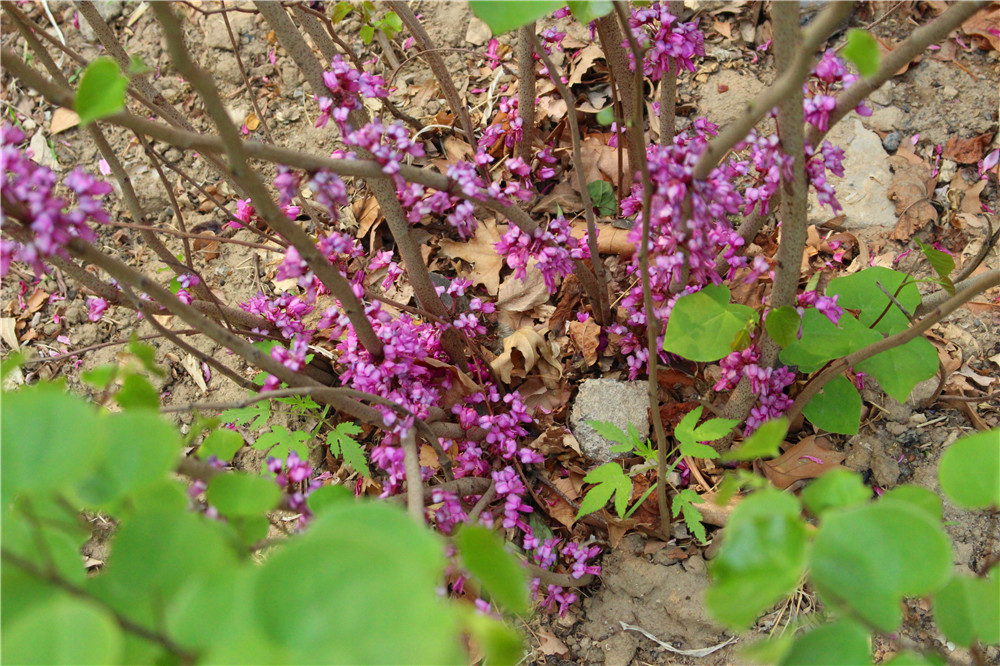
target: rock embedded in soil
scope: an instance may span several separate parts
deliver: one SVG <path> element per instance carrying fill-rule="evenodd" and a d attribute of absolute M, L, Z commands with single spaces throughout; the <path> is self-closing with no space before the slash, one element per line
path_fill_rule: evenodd
<path fill-rule="evenodd" d="M 649 437 L 649 428 L 647 387 L 645 382 L 627 382 L 604 378 L 586 380 L 581 384 L 570 414 L 570 428 L 579 443 L 584 455 L 595 462 L 607 462 L 623 454 L 612 454 L 610 449 L 616 443 L 603 437 L 585 422 L 592 421 L 610 422 L 626 433 L 631 423 L 643 438 Z"/>
<path fill-rule="evenodd" d="M 889 153 L 895 153 L 899 146 L 902 139 L 901 133 L 897 131 L 892 131 L 882 140 L 883 148 Z"/>

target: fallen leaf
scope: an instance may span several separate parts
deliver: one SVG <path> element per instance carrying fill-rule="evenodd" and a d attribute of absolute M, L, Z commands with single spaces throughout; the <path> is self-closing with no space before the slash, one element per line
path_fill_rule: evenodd
<path fill-rule="evenodd" d="M 37 288 L 28 299 L 26 305 L 26 311 L 23 315 L 35 314 L 47 301 L 49 297 L 48 293 Z"/>
<path fill-rule="evenodd" d="M 61 107 L 54 110 L 50 123 L 49 130 L 52 135 L 58 134 L 79 124 L 80 118 L 76 112 L 67 108 Z"/>
<path fill-rule="evenodd" d="M 460 140 L 451 136 L 444 138 L 444 147 L 447 158 L 449 164 L 454 164 L 463 160 L 472 160 L 475 153 L 474 149 L 465 141 Z"/>
<path fill-rule="evenodd" d="M 959 164 L 975 164 L 983 159 L 987 147 L 991 143 L 994 133 L 988 132 L 971 138 L 959 140 L 956 136 L 950 138 L 944 148 L 943 157 Z"/>
<path fill-rule="evenodd" d="M 989 7 L 985 8 L 974 14 L 962 24 L 961 29 L 965 34 L 975 38 L 995 51 L 1000 51 L 1000 4 L 994 3 Z"/>
<path fill-rule="evenodd" d="M 356 234 L 356 238 L 362 238 L 367 235 L 380 216 L 381 211 L 378 203 L 373 196 L 365 199 L 359 207 L 355 203 L 356 210 L 353 211 L 359 225 Z"/>
<path fill-rule="evenodd" d="M 585 322 L 574 321 L 570 321 L 568 327 L 569 336 L 578 350 L 583 354 L 585 363 L 588 367 L 592 366 L 597 362 L 598 356 L 598 350 L 601 328 L 594 322 L 592 318 L 588 318 Z"/>
<path fill-rule="evenodd" d="M 573 86 L 581 83 L 584 75 L 590 70 L 597 58 L 604 58 L 603 51 L 598 42 L 591 42 L 589 45 L 576 54 L 576 60 L 571 67 L 571 73 L 568 85 Z"/>
<path fill-rule="evenodd" d="M 496 309 L 512 312 L 529 312 L 537 306 L 547 302 L 549 298 L 549 293 L 544 281 L 541 271 L 537 268 L 537 262 L 532 258 L 526 268 L 526 275 L 524 281 L 512 275 L 508 276 L 500 286 L 498 291 Z"/>
<path fill-rule="evenodd" d="M 525 379 L 529 373 L 539 376 L 547 388 L 556 388 L 563 369 L 556 359 L 559 347 L 545 339 L 543 335 L 531 328 L 526 327 L 514 332 L 503 341 L 504 352 L 492 362 L 491 366 L 505 384 L 510 385 L 513 378 Z"/>
<path fill-rule="evenodd" d="M 539 641 L 539 649 L 545 656 L 557 656 L 564 657 L 568 655 L 569 649 L 562 641 L 551 632 L 547 630 L 543 630 L 536 633 Z"/>
<path fill-rule="evenodd" d="M 578 441 L 568 429 L 560 426 L 553 426 L 548 428 L 528 445 L 546 458 L 574 452 L 578 455 L 582 455 Z"/>
<path fill-rule="evenodd" d="M 16 319 L 12 317 L 4 317 L 0 319 L 0 337 L 9 347 L 15 351 L 20 351 L 20 345 L 15 330 Z"/>
<path fill-rule="evenodd" d="M 195 356 L 188 354 L 182 362 L 182 365 L 203 393 L 206 393 L 208 389 L 202 372 L 200 362 Z"/>
<path fill-rule="evenodd" d="M 586 183 L 607 179 L 616 187 L 618 186 L 618 150 L 608 145 L 611 134 L 589 134 L 581 144 L 581 155 L 584 165 Z M 623 151 L 622 156 L 622 174 L 628 179 L 630 174 L 627 153 Z M 573 182 L 575 187 L 575 178 Z"/>
<path fill-rule="evenodd" d="M 502 239 L 495 223 L 488 221 L 481 221 L 473 238 L 469 241 L 461 242 L 447 240 L 440 243 L 441 250 L 446 256 L 463 260 L 472 265 L 472 269 L 468 276 L 475 284 L 483 284 L 490 295 L 497 295 L 499 289 L 500 279 L 499 274 L 504 264 L 504 258 L 497 253 L 493 246 Z"/>
<path fill-rule="evenodd" d="M 244 125 L 246 125 L 247 129 L 251 131 L 256 131 L 260 125 L 260 120 L 255 113 L 251 113 L 244 119 Z"/>
<path fill-rule="evenodd" d="M 619 229 L 611 224 L 603 223 L 596 223 L 596 228 L 598 232 L 597 241 L 599 254 L 617 255 L 623 258 L 629 258 L 635 253 L 635 245 L 628 240 L 629 229 Z M 583 222 L 572 223 L 571 234 L 576 238 L 582 239 L 587 234 L 587 225 Z"/>
<path fill-rule="evenodd" d="M 799 480 L 815 478 L 831 470 L 843 468 L 841 464 L 845 457 L 842 452 L 831 450 L 832 443 L 828 438 L 811 435 L 789 448 L 782 456 L 772 461 L 761 461 L 760 464 L 765 475 L 777 488 L 783 490 Z M 820 464 L 813 460 L 818 458 Z"/>
<path fill-rule="evenodd" d="M 888 198 L 895 202 L 895 211 L 898 218 L 897 225 L 889 237 L 898 240 L 909 240 L 914 233 L 931 223 L 937 221 L 937 211 L 931 203 L 934 185 L 927 162 L 914 163 L 908 156 L 893 155 L 888 160 L 894 171 L 893 179 L 888 189 Z"/>

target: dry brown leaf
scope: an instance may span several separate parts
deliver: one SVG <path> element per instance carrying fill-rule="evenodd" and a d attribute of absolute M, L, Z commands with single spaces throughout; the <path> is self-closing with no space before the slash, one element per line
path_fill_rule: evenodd
<path fill-rule="evenodd" d="M 208 389 L 202 371 L 200 361 L 189 353 L 182 361 L 182 365 L 194 381 L 197 386 L 203 393 L 207 393 Z"/>
<path fill-rule="evenodd" d="M 441 395 L 437 406 L 447 410 L 467 396 L 482 391 L 481 387 L 470 377 L 456 366 L 447 363 L 430 357 L 425 357 L 416 363 L 438 370 L 446 370 L 450 376 L 450 388 Z"/>
<path fill-rule="evenodd" d="M 74 127 L 78 125 L 80 121 L 78 114 L 74 111 L 68 108 L 60 107 L 53 112 L 49 129 L 50 134 L 54 135 Z"/>
<path fill-rule="evenodd" d="M 597 244 L 599 253 L 615 255 L 625 258 L 631 257 L 635 251 L 635 245 L 628 240 L 629 229 L 620 229 L 610 224 L 597 222 L 596 227 L 598 231 Z M 572 223 L 571 234 L 577 238 L 583 238 L 587 231 L 587 225 L 582 222 Z"/>
<path fill-rule="evenodd" d="M 581 144 L 581 156 L 585 166 L 585 179 L 587 183 L 605 179 L 611 182 L 613 186 L 618 187 L 618 150 L 608 145 L 611 134 L 589 134 Z M 622 152 L 622 172 L 627 179 L 630 173 L 628 164 L 627 153 Z"/>
<path fill-rule="evenodd" d="M 547 458 L 551 456 L 557 456 L 571 452 L 582 455 L 578 441 L 568 429 L 560 426 L 551 426 L 531 442 L 529 446 Z"/>
<path fill-rule="evenodd" d="M 9 347 L 15 351 L 20 351 L 20 346 L 15 330 L 16 319 L 12 317 L 4 317 L 0 319 L 0 337 Z"/>
<path fill-rule="evenodd" d="M 974 14 L 962 24 L 961 28 L 964 33 L 990 47 L 995 51 L 1000 51 L 1000 3 L 995 2 L 990 6 Z"/>
<path fill-rule="evenodd" d="M 428 444 L 423 444 L 420 446 L 419 457 L 420 466 L 436 470 L 440 469 L 440 461 L 435 450 Z"/>
<path fill-rule="evenodd" d="M 526 269 L 526 275 L 523 281 L 512 274 L 506 278 L 499 288 L 497 296 L 496 309 L 511 312 L 529 312 L 537 306 L 547 302 L 550 296 L 541 272 L 537 267 L 535 260 L 531 259 Z"/>
<path fill-rule="evenodd" d="M 573 86 L 581 83 L 584 75 L 588 72 L 597 58 L 604 58 L 604 54 L 598 42 L 591 42 L 589 45 L 576 54 L 576 60 L 571 67 L 571 73 L 568 85 Z"/>
<path fill-rule="evenodd" d="M 568 326 L 568 332 L 570 338 L 583 355 L 585 363 L 588 367 L 593 365 L 597 362 L 598 356 L 598 347 L 601 328 L 590 318 L 583 322 L 571 321 Z"/>
<path fill-rule="evenodd" d="M 546 118 L 554 121 L 558 121 L 566 116 L 568 109 L 568 105 L 562 97 L 558 97 L 551 95 L 538 98 L 536 107 L 539 119 Z"/>
<path fill-rule="evenodd" d="M 358 228 L 356 234 L 356 238 L 362 238 L 367 235 L 380 216 L 381 211 L 378 203 L 373 196 L 365 199 L 359 204 L 355 203 L 353 212 L 358 222 Z"/>
<path fill-rule="evenodd" d="M 451 136 L 447 136 L 444 141 L 444 149 L 449 163 L 453 164 L 463 160 L 471 160 L 474 156 L 474 150 L 468 143 Z"/>
<path fill-rule="evenodd" d="M 893 155 L 888 160 L 894 171 L 893 178 L 888 190 L 888 198 L 895 202 L 895 211 L 898 218 L 897 225 L 889 237 L 899 240 L 909 240 L 913 233 L 923 228 L 928 224 L 937 220 L 937 213 L 930 201 L 935 183 L 930 175 L 930 167 L 925 162 L 915 163 L 907 156 Z"/>
<path fill-rule="evenodd" d="M 728 40 L 733 40 L 732 29 L 732 24 L 727 21 L 719 21 L 713 19 L 713 29 Z"/>
<path fill-rule="evenodd" d="M 49 297 L 48 293 L 40 289 L 36 289 L 29 298 L 26 303 L 26 307 L 22 316 L 33 314 L 39 310 L 47 301 Z"/>
<path fill-rule="evenodd" d="M 494 245 L 500 241 L 501 237 L 496 225 L 490 221 L 481 221 L 473 238 L 467 242 L 442 241 L 440 245 L 442 251 L 446 256 L 464 260 L 473 266 L 467 277 L 475 284 L 483 284 L 490 295 L 497 295 L 499 289 L 500 279 L 499 274 L 504 264 L 504 258 L 496 252 Z"/>
<path fill-rule="evenodd" d="M 547 656 L 555 656 L 564 657 L 569 654 L 569 648 L 557 637 L 551 631 L 543 630 L 536 633 L 539 641 L 539 649 L 541 653 Z"/>
<path fill-rule="evenodd" d="M 529 373 L 538 376 L 547 388 L 556 388 L 562 375 L 562 368 L 556 359 L 558 354 L 558 346 L 554 343 L 547 341 L 543 335 L 531 328 L 527 327 L 514 332 L 503 341 L 504 352 L 492 362 L 491 366 L 505 384 L 510 385 L 514 378 L 525 379 Z"/>
<path fill-rule="evenodd" d="M 544 501 L 544 510 L 549 516 L 557 521 L 567 528 L 572 529 L 575 523 L 576 513 L 570 504 L 552 489 L 547 486 L 542 486 L 539 490 L 539 495 Z"/>
<path fill-rule="evenodd" d="M 244 124 L 249 131 L 256 131 L 260 125 L 260 120 L 255 113 L 251 113 L 244 119 Z"/>
<path fill-rule="evenodd" d="M 943 157 L 959 164 L 975 164 L 984 158 L 986 147 L 990 145 L 994 132 L 988 132 L 971 138 L 959 140 L 956 136 L 950 138 L 944 148 Z"/>
<path fill-rule="evenodd" d="M 817 477 L 833 469 L 843 468 L 841 464 L 845 457 L 842 452 L 831 450 L 832 442 L 824 437 L 811 435 L 789 448 L 782 456 L 772 461 L 760 461 L 765 476 L 779 489 L 787 488 L 797 481 Z"/>
<path fill-rule="evenodd" d="M 583 206 L 579 192 L 568 182 L 564 181 L 557 184 L 549 193 L 542 197 L 538 204 L 532 209 L 532 213 L 544 213 L 555 215 L 561 210 L 564 214 L 575 213 L 583 210 Z"/>

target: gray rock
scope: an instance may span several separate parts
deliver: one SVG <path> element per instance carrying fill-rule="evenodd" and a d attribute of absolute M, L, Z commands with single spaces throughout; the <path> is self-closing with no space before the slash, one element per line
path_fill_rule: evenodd
<path fill-rule="evenodd" d="M 874 111 L 872 115 L 865 120 L 866 125 L 878 131 L 887 132 L 903 128 L 905 119 L 905 114 L 900 108 L 893 106 L 879 109 Z"/>
<path fill-rule="evenodd" d="M 723 127 L 743 115 L 747 105 L 765 86 L 752 75 L 739 72 L 742 70 L 725 69 L 710 77 L 707 83 L 701 88 L 701 99 L 697 102 L 699 113 Z"/>
<path fill-rule="evenodd" d="M 932 398 L 938 389 L 939 381 L 938 377 L 933 377 L 917 384 L 912 390 L 905 404 L 914 408 L 920 408 L 924 403 Z"/>
<path fill-rule="evenodd" d="M 878 442 L 872 454 L 871 463 L 872 477 L 879 486 L 886 490 L 896 487 L 901 472 L 899 464 L 893 454 L 886 450 L 882 443 Z"/>
<path fill-rule="evenodd" d="M 846 219 L 843 225 L 849 229 L 872 227 L 894 228 L 897 222 L 893 202 L 888 199 L 888 186 L 892 181 L 892 175 L 888 168 L 887 155 L 877 134 L 865 128 L 856 116 L 849 116 L 846 120 L 833 128 L 828 137 L 831 143 L 841 147 L 845 152 L 844 167 L 845 177 L 827 176 L 836 191 Z M 812 221 L 821 222 L 834 216 L 830 207 L 821 207 L 815 194 L 810 192 L 809 216 Z"/>
<path fill-rule="evenodd" d="M 212 48 L 233 52 L 233 46 L 224 20 L 220 13 L 208 17 L 204 23 L 205 45 Z M 229 15 L 230 25 L 237 43 L 240 42 L 241 35 L 250 32 L 253 26 L 253 15 L 239 12 L 231 12 Z"/>
<path fill-rule="evenodd" d="M 902 138 L 901 132 L 893 131 L 886 136 L 882 141 L 883 148 L 889 153 L 895 153 L 899 146 Z"/>
<path fill-rule="evenodd" d="M 590 379 L 582 383 L 570 414 L 570 429 L 580 444 L 582 452 L 590 459 L 599 462 L 607 462 L 616 457 L 609 449 L 616 444 L 600 435 L 585 422 L 594 420 L 612 423 L 626 433 L 631 423 L 643 438 L 649 436 L 648 400 L 646 382 L 626 382 L 609 379 Z"/>
<path fill-rule="evenodd" d="M 889 106 L 892 102 L 892 91 L 895 86 L 894 82 L 890 81 L 871 93 L 868 97 L 869 100 L 875 103 L 884 106 Z"/>

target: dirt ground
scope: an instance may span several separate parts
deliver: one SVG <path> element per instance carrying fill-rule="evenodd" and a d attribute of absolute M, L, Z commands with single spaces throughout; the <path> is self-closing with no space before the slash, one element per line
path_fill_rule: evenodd
<path fill-rule="evenodd" d="M 708 648 L 727 642 L 731 635 L 709 619 L 700 602 L 708 581 L 706 559 L 713 553 L 683 534 L 665 544 L 631 533 L 603 557 L 601 578 L 564 617 L 540 614 L 526 625 L 532 648 L 528 664 L 736 664 L 736 649 L 748 636 L 701 658 L 671 652 L 621 623 L 633 624 L 681 651 Z M 861 121 L 883 141 L 895 131 L 905 140 L 919 132 L 918 155 L 933 157 L 933 146 L 996 131 L 1000 63 L 997 50 L 955 49 L 952 41 L 942 51 L 950 60 L 926 56 L 874 96 L 874 115 Z M 846 464 L 883 489 L 910 482 L 938 491 L 935 467 L 943 449 L 963 433 L 1000 424 L 998 402 L 924 402 L 938 389 L 936 379 L 919 386 L 907 404 L 900 404 L 871 387 L 864 394 L 868 408 L 858 436 L 839 438 Z M 696 74 L 681 77 L 679 104 L 682 127 L 700 113 L 721 124 L 731 121 L 744 100 L 773 79 L 772 51 L 754 51 L 770 37 L 764 17 L 754 21 L 760 3 L 741 2 L 722 12 L 718 3 L 688 4 L 686 17 L 697 14 L 706 33 L 707 55 Z M 156 333 L 152 326 L 122 308 L 111 308 L 98 323 L 88 321 L 84 291 L 53 276 L 37 286 L 23 267 L 3 281 L 3 317 L 18 321 L 17 342 L 29 356 L 64 352 Z M 335 131 L 315 129 L 315 106 L 294 65 L 279 48 L 274 65 L 268 59 L 273 47 L 260 17 L 236 12 L 231 18 L 249 75 L 269 83 L 255 93 L 277 145 L 325 154 L 336 148 Z M 447 65 L 477 122 L 496 104 L 501 90 L 515 80 L 512 54 L 504 53 L 506 69 L 489 70 L 483 56 L 489 36 L 461 2 L 414 2 Z M 933 329 L 931 338 L 956 359 L 954 386 L 995 392 L 1000 381 L 1000 313 L 995 292 Z M 111 2 L 107 13 L 129 52 L 157 70 L 152 84 L 202 130 L 210 129 L 190 86 L 171 69 L 156 25 L 143 5 Z M 224 243 L 196 248 L 197 265 L 224 303 L 242 302 L 259 291 L 271 292 L 278 255 Z M 25 129 L 52 143 L 44 158 L 60 173 L 79 165 L 96 170 L 100 155 L 78 127 L 52 134 L 53 109 L 5 78 L 4 105 L 16 111 Z M 222 19 L 189 14 L 188 36 L 196 57 L 213 71 L 233 118 L 240 124 L 254 113 Z M 198 360 L 172 345 L 155 340 L 158 361 L 169 371 L 158 383 L 164 406 L 240 400 L 247 392 L 220 375 L 207 376 Z M 976 571 L 1000 549 L 996 516 L 959 511 L 945 500 L 945 522 L 955 544 L 955 567 Z M 409 114 L 432 124 L 446 106 L 427 67 L 398 48 L 392 100 Z M 169 199 L 138 145 L 123 131 L 108 126 L 109 138 L 128 168 L 142 204 L 151 211 L 169 211 Z M 927 603 L 911 601 L 899 642 L 878 638 L 875 656 L 888 659 L 897 643 L 941 651 L 954 663 L 972 663 L 962 650 L 951 651 L 933 627 Z M 81 371 L 115 361 L 123 346 L 109 345 L 78 356 L 26 367 L 26 380 L 65 377 L 71 390 L 88 391 L 79 378 Z M 848 26 L 867 27 L 891 45 L 913 30 L 910 1 L 887 15 L 892 3 L 864 3 Z M 164 267 L 133 233 L 106 227 L 100 231 L 100 244 L 155 276 Z M 219 232 L 226 219 L 197 192 L 181 183 L 175 187 L 188 230 Z M 817 600 L 807 588 L 760 618 L 753 634 L 764 637 L 817 610 Z M 929 228 L 920 232 L 966 260 L 982 246 L 985 228 Z M 855 225 L 850 218 L 842 225 L 857 235 L 879 261 L 893 260 L 907 245 L 890 237 L 891 227 Z M 235 209 L 235 195 L 197 155 L 156 146 L 200 183 L 215 183 L 214 193 Z M 89 59 L 101 54 L 96 42 L 72 27 L 74 9 L 66 2 L 48 3 L 70 46 Z M 379 49 L 360 45 L 358 18 L 348 18 L 341 35 L 362 50 L 362 59 Z M 973 167 L 944 159 L 940 184 Z M 196 335 L 188 341 L 205 354 L 223 356 L 226 350 Z M 981 201 L 998 210 L 995 180 L 984 189 Z M 279 423 L 297 425 L 299 417 L 282 408 L 273 410 Z M 586 74 L 575 90 L 600 96 L 601 81 L 589 86 Z M 37 6 L 24 8 L 46 30 L 51 25 Z M 189 410 L 174 413 L 185 431 L 193 419 Z M 584 44 L 589 41 L 585 29 L 576 28 L 569 36 Z M 546 103 L 539 111 L 559 116 L 558 105 Z M 1000 260 L 995 249 L 985 262 L 994 268 Z M 233 237 L 252 241 L 253 235 L 241 229 Z M 3 45 L 15 41 L 5 23 Z M 172 251 L 181 252 L 180 242 L 166 240 Z M 988 657 L 1000 664 L 1000 652 L 993 648 Z M 364 210 L 356 208 L 357 224 L 364 224 Z M 512 40 L 501 36 L 501 50 Z"/>

